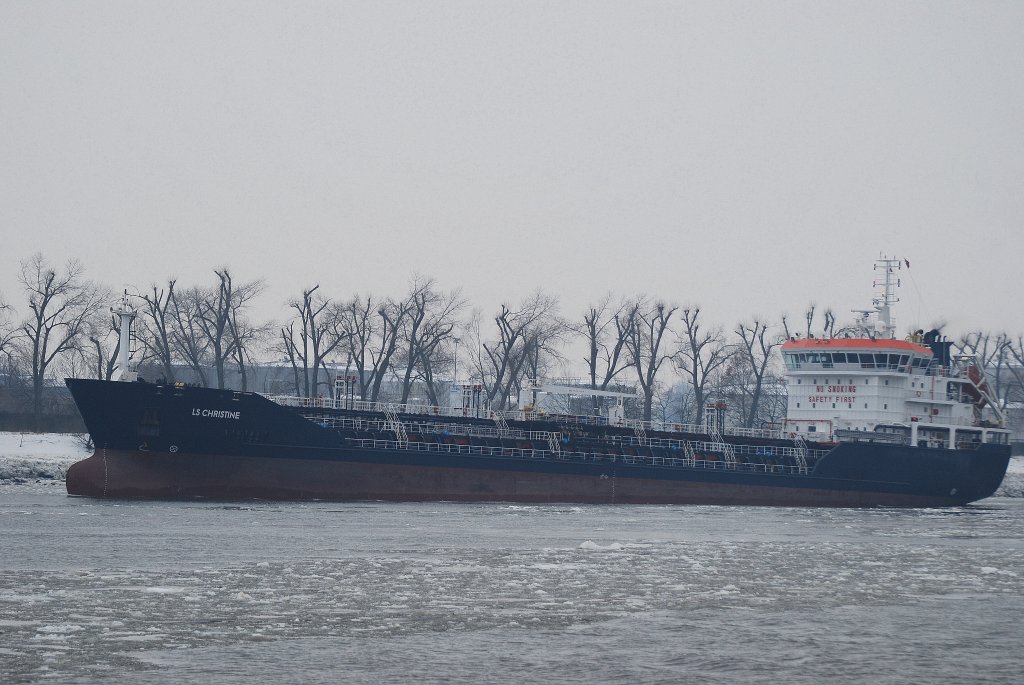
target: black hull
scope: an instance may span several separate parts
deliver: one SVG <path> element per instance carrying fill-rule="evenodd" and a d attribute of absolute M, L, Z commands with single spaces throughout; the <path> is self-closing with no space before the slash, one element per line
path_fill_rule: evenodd
<path fill-rule="evenodd" d="M 840 443 L 805 473 L 760 471 L 726 468 L 724 462 L 703 468 L 631 463 L 609 456 L 528 458 L 452 451 L 365 448 L 347 443 L 336 433 L 258 395 L 204 389 L 78 380 L 67 381 L 97 447 L 95 455 L 70 467 L 67 478 L 68 494 L 101 497 L 435 501 L 473 501 L 764 505 L 769 506 L 957 506 L 992 495 L 1000 484 L 1009 460 L 1009 447 L 993 445 L 958 451 L 884 444 Z"/>

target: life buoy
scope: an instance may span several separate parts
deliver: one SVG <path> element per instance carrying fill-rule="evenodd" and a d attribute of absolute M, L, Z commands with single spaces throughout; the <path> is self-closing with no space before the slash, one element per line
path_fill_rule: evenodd
<path fill-rule="evenodd" d="M 917 397 L 921 397 L 922 395 L 921 391 L 917 391 L 916 394 Z"/>

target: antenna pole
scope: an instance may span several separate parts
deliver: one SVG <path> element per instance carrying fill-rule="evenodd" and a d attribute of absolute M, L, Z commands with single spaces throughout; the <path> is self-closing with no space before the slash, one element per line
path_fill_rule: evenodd
<path fill-rule="evenodd" d="M 876 261 L 875 270 L 881 269 L 884 274 L 884 279 L 876 280 L 876 285 L 882 288 L 882 292 L 874 298 L 873 304 L 878 314 L 879 323 L 882 329 L 882 338 L 895 339 L 896 324 L 890 308 L 899 301 L 895 294 L 895 289 L 899 283 L 896 274 L 901 268 L 902 263 L 900 259 L 882 258 Z"/>
<path fill-rule="evenodd" d="M 137 313 L 130 304 L 126 289 L 123 294 L 122 301 L 118 308 L 111 308 L 111 312 L 120 317 L 119 357 L 120 381 L 133 382 L 137 380 L 138 375 L 136 370 L 131 363 L 131 328 L 133 320 Z"/>

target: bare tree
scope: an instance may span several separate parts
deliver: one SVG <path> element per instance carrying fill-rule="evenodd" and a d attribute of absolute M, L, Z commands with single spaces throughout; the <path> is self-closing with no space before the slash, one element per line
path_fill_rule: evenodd
<path fill-rule="evenodd" d="M 754 382 L 753 375 L 749 366 L 741 356 L 737 350 L 719 370 L 709 379 L 706 390 L 707 396 L 724 400 L 727 406 L 727 416 L 729 424 L 747 427 L 751 414 Z"/>
<path fill-rule="evenodd" d="M 226 365 L 229 360 L 242 360 L 240 367 L 243 390 L 247 380 L 244 372 L 245 346 L 248 342 L 250 328 L 241 321 L 242 315 L 249 302 L 263 291 L 264 283 L 259 280 L 241 284 L 236 284 L 228 268 L 214 270 L 219 282 L 211 289 L 204 292 L 205 296 L 199 301 L 198 324 L 209 343 L 209 349 L 217 380 L 217 387 L 222 390 L 226 385 Z M 247 335 L 243 337 L 238 336 L 244 329 Z"/>
<path fill-rule="evenodd" d="M 325 368 L 324 361 L 345 341 L 345 336 L 332 317 L 335 312 L 332 300 L 319 292 L 320 284 L 303 290 L 301 298 L 294 298 L 287 303 L 296 313 L 296 319 L 280 330 L 286 349 L 296 374 L 296 392 L 306 397 L 312 397 L 318 394 L 320 379 L 320 369 Z M 298 362 L 302 363 L 302 373 L 298 375 Z M 297 321 L 299 329 L 294 328 Z"/>
<path fill-rule="evenodd" d="M 51 364 L 62 355 L 79 348 L 83 331 L 88 319 L 104 306 L 102 289 L 84 278 L 84 268 L 75 260 L 68 261 L 63 272 L 54 271 L 41 253 L 37 253 L 22 263 L 19 279 L 27 297 L 30 314 L 20 325 L 20 338 L 23 344 L 24 354 L 30 365 L 32 384 L 32 408 L 34 429 L 38 429 L 42 408 L 43 387 Z"/>
<path fill-rule="evenodd" d="M 834 313 L 831 308 L 826 308 L 823 314 L 823 319 L 818 337 L 827 338 L 835 337 L 836 333 L 836 318 Z M 816 318 L 817 304 L 810 303 L 804 313 L 805 324 L 805 337 L 814 339 L 815 335 L 814 323 Z M 791 337 L 787 321 L 785 315 L 782 318 L 782 324 L 786 339 Z"/>
<path fill-rule="evenodd" d="M 663 364 L 671 355 L 664 352 L 663 344 L 665 335 L 669 328 L 673 315 L 679 307 L 666 305 L 663 301 L 657 301 L 652 304 L 639 304 L 634 315 L 634 324 L 628 329 L 627 344 L 631 365 L 635 369 L 644 399 L 642 417 L 644 421 L 651 421 L 653 399 L 657 386 L 657 375 Z"/>
<path fill-rule="evenodd" d="M 994 396 L 1000 404 L 1001 408 L 1005 408 L 1008 400 L 1007 393 L 1009 389 L 1004 371 L 1010 366 L 1009 362 L 1013 357 L 1013 341 L 1005 332 L 996 334 L 982 331 L 974 331 L 961 336 L 953 345 L 958 353 L 973 356 L 979 368 L 989 383 Z"/>
<path fill-rule="evenodd" d="M 383 380 L 390 370 L 391 364 L 399 344 L 401 331 L 409 311 L 409 304 L 405 300 L 398 302 L 388 299 L 377 301 L 372 296 L 364 298 L 357 296 L 339 308 L 337 314 L 338 326 L 348 344 L 348 354 L 357 371 L 360 394 L 362 398 L 375 402 L 379 400 Z"/>
<path fill-rule="evenodd" d="M 18 329 L 13 323 L 11 316 L 13 313 L 13 309 L 6 301 L 0 292 L 0 361 L 5 363 L 9 362 Z"/>
<path fill-rule="evenodd" d="M 296 342 L 295 320 L 291 320 L 279 329 L 279 334 L 278 345 L 274 349 L 283 353 L 286 359 L 289 363 L 293 372 L 293 381 L 294 395 L 298 397 L 302 396 L 303 390 L 303 384 L 300 378 L 305 377 L 305 371 L 308 367 L 304 359 L 300 359 L 303 363 L 303 373 L 301 377 L 299 369 L 300 354 Z"/>
<path fill-rule="evenodd" d="M 360 399 L 367 399 L 372 362 L 370 355 L 371 344 L 376 334 L 376 321 L 374 314 L 376 303 L 373 297 L 369 296 L 364 299 L 356 294 L 352 299 L 342 305 L 337 306 L 334 317 L 345 334 L 350 362 L 355 365 Z"/>
<path fill-rule="evenodd" d="M 264 342 L 269 338 L 274 327 L 273 322 L 258 324 L 253 323 L 250 319 L 242 314 L 243 305 L 237 305 L 232 307 L 228 322 L 229 333 L 234 343 L 231 348 L 231 355 L 238 371 L 239 379 L 239 389 L 243 392 L 248 391 L 248 370 L 255 362 L 252 352 L 253 348 Z"/>
<path fill-rule="evenodd" d="M 749 410 L 741 416 L 742 426 L 753 427 L 759 420 L 759 411 L 765 376 L 772 362 L 774 350 L 782 344 L 783 340 L 780 336 L 771 334 L 767 324 L 759 321 L 755 318 L 751 323 L 740 323 L 734 331 L 740 339 L 734 349 L 737 358 L 749 373 L 750 397 Z"/>
<path fill-rule="evenodd" d="M 144 303 L 137 321 L 140 341 L 145 349 L 145 356 L 156 360 L 164 380 L 170 383 L 175 382 L 174 359 L 174 344 L 173 339 L 175 324 L 173 303 L 176 280 L 172 278 L 168 280 L 166 290 L 153 284 L 150 292 L 142 296 Z"/>
<path fill-rule="evenodd" d="M 103 380 L 111 380 L 115 371 L 118 367 L 118 360 L 120 349 L 120 317 L 109 313 L 105 316 L 97 311 L 97 316 L 91 317 L 84 328 L 85 334 L 89 344 L 81 348 L 81 354 L 87 359 L 94 370 L 95 378 Z"/>
<path fill-rule="evenodd" d="M 200 317 L 208 297 L 206 291 L 197 287 L 193 287 L 183 290 L 168 290 L 169 308 L 173 315 L 172 321 L 171 340 L 175 356 L 188 366 L 194 373 L 200 385 L 205 387 L 209 385 L 206 370 L 209 360 L 209 353 L 211 342 L 200 324 Z"/>
<path fill-rule="evenodd" d="M 584 360 L 588 368 L 590 387 L 594 389 L 606 390 L 610 382 L 623 371 L 632 365 L 627 344 L 635 326 L 639 302 L 622 300 L 616 308 L 611 305 L 612 297 L 609 293 L 584 313 L 582 323 L 572 327 L 573 331 L 585 337 L 588 344 L 588 352 Z M 598 413 L 600 405 L 599 398 L 595 395 L 592 399 L 594 413 Z"/>
<path fill-rule="evenodd" d="M 473 340 L 471 364 L 474 376 L 484 387 L 488 406 L 499 410 L 507 407 L 511 396 L 519 391 L 526 373 L 537 374 L 542 369 L 565 325 L 557 315 L 558 299 L 538 291 L 524 300 L 516 310 L 503 304 L 494 319 L 497 337 L 487 341 L 482 332 L 482 318 L 477 311 L 468 329 Z"/>
<path fill-rule="evenodd" d="M 402 341 L 404 348 L 400 361 L 403 365 L 401 399 L 402 404 L 408 402 L 414 380 L 424 380 L 429 387 L 428 392 L 431 396 L 431 402 L 436 404 L 437 398 L 432 382 L 433 368 L 442 344 L 454 331 L 458 315 L 465 306 L 465 301 L 457 290 L 447 293 L 436 290 L 434 279 L 415 277 L 406 300 L 406 315 L 402 331 Z"/>
<path fill-rule="evenodd" d="M 769 370 L 762 381 L 762 393 L 759 403 L 759 415 L 760 427 L 772 426 L 776 427 L 780 426 L 786 416 L 788 400 L 786 381 L 784 375 Z"/>
<path fill-rule="evenodd" d="M 706 389 L 715 372 L 729 360 L 730 351 L 720 330 L 716 329 L 705 330 L 701 317 L 701 307 L 695 306 L 684 309 L 682 317 L 683 327 L 681 343 L 676 359 L 679 368 L 693 388 L 698 421 L 706 402 Z"/>
<path fill-rule="evenodd" d="M 390 370 L 391 361 L 395 354 L 400 340 L 401 330 L 409 313 L 410 302 L 387 299 L 378 309 L 377 313 L 380 318 L 378 346 L 371 348 L 371 359 L 373 363 L 372 379 L 370 383 L 370 401 L 379 402 L 381 385 L 385 376 Z"/>
<path fill-rule="evenodd" d="M 658 421 L 664 424 L 679 423 L 682 417 L 688 417 L 693 411 L 693 395 L 692 388 L 686 384 L 680 383 L 666 387 L 660 385 L 655 393 L 653 405 L 652 416 L 656 416 Z"/>
<path fill-rule="evenodd" d="M 1011 358 L 1016 363 L 1007 364 L 1007 369 L 1012 377 L 1012 388 L 1007 390 L 1006 397 L 1008 402 L 1024 402 L 1024 336 L 1017 335 L 1016 340 L 1009 339 L 1006 348 Z"/>
<path fill-rule="evenodd" d="M 451 372 L 453 381 L 457 380 L 454 373 L 457 368 L 456 354 L 457 350 L 457 343 L 460 339 L 452 335 L 453 330 L 446 335 L 434 337 L 421 347 L 420 359 L 421 377 L 428 401 L 432 406 L 441 406 L 439 392 L 446 384 L 442 376 L 440 381 L 438 375 Z"/>

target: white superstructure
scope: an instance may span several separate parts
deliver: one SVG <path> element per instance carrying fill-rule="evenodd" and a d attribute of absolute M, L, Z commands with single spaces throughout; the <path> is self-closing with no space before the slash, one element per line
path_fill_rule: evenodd
<path fill-rule="evenodd" d="M 880 439 L 909 440 L 911 444 L 955 448 L 983 442 L 1004 442 L 1009 438 L 1001 416 L 973 359 L 951 357 L 951 342 L 942 339 L 936 331 L 916 333 L 907 340 L 897 340 L 891 312 L 900 260 L 882 259 L 876 265 L 885 275 L 876 281 L 882 292 L 874 300 L 874 310 L 861 310 L 860 324 L 864 337 L 792 339 L 783 344 L 782 351 L 788 378 L 788 407 L 785 430 L 793 435 L 815 440 Z M 991 420 L 983 420 L 986 404 L 994 410 Z"/>

